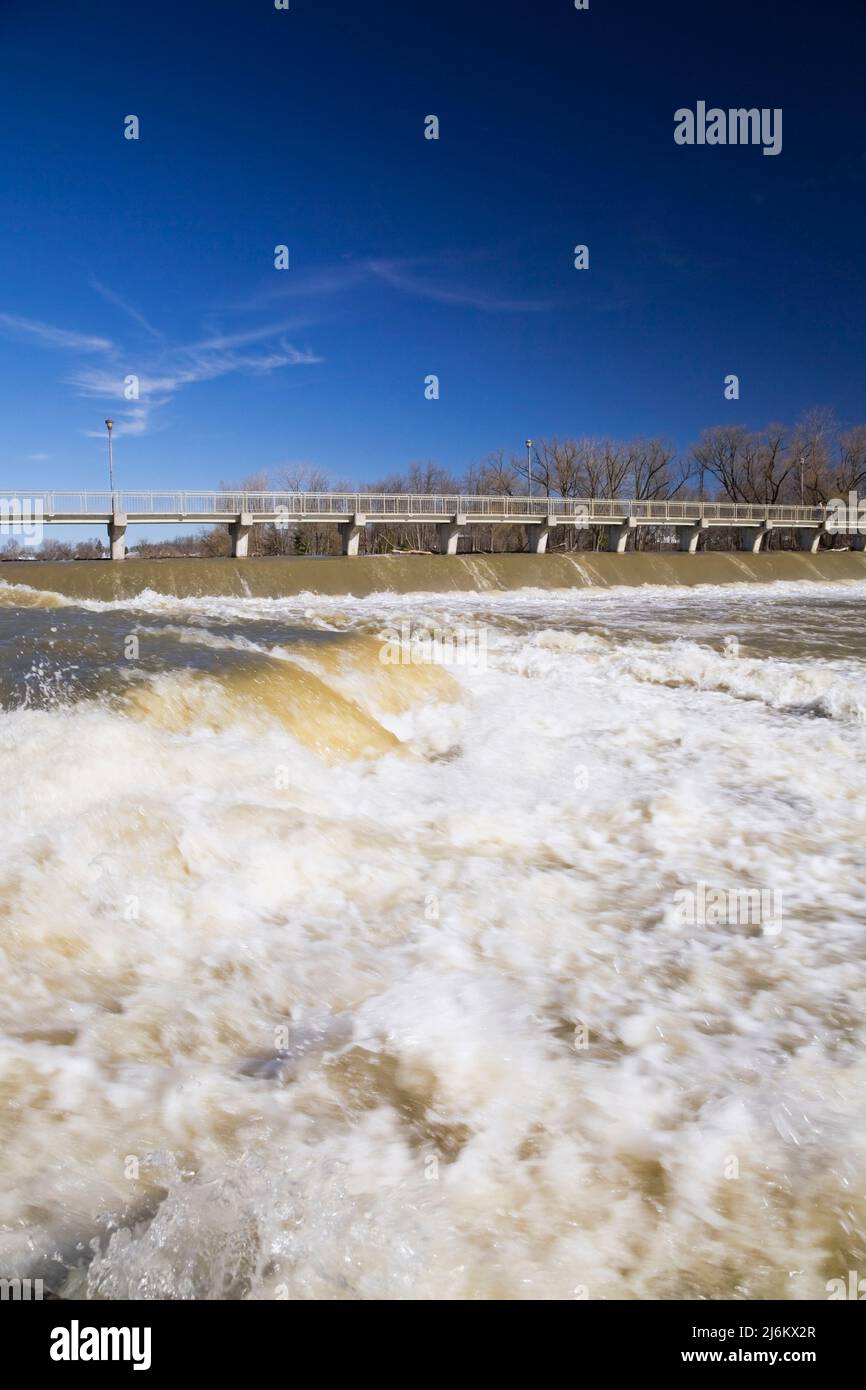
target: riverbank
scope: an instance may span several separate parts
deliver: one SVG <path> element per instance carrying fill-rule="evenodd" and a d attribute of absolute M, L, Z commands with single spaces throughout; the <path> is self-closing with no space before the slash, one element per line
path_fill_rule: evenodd
<path fill-rule="evenodd" d="M 0 564 L 0 581 L 79 598 L 106 600 L 129 598 L 146 590 L 180 596 L 280 597 L 304 593 L 365 595 L 382 592 L 490 592 L 526 588 L 553 589 L 650 585 L 693 586 L 704 584 L 852 581 L 866 579 L 866 553 L 841 551 L 819 553 L 783 552 L 754 555 L 746 552 L 717 552 L 702 554 L 611 554 L 607 553 L 467 555 L 463 556 L 401 555 L 363 557 L 224 559 L 181 558 L 162 560 L 51 562 L 11 562 Z"/>

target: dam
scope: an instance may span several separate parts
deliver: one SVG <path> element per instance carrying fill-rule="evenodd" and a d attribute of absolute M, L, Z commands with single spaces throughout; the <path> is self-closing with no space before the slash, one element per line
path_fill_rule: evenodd
<path fill-rule="evenodd" d="M 247 558 L 252 527 L 267 524 L 282 528 L 325 523 L 339 526 L 344 556 L 358 556 L 361 533 L 367 528 L 398 523 L 435 525 L 438 553 L 456 556 L 461 536 L 472 526 L 524 526 L 530 552 L 545 554 L 551 534 L 559 527 L 573 531 L 600 527 L 606 534 L 607 550 L 621 555 L 639 527 L 672 530 L 682 551 L 695 554 L 702 535 L 717 528 L 733 536 L 736 548 L 758 554 L 771 530 L 781 528 L 797 533 L 799 548 L 815 554 L 822 536 L 830 532 L 836 514 L 832 506 L 677 500 L 654 501 L 610 498 L 583 499 L 494 495 L 476 496 L 388 493 L 145 491 L 29 491 L 27 496 L 7 491 L 0 499 L 0 524 L 27 516 L 49 525 L 97 523 L 107 527 L 111 560 L 125 558 L 127 528 L 137 524 L 225 525 L 230 533 L 233 558 Z M 855 532 L 850 547 L 861 550 L 864 538 Z"/>
<path fill-rule="evenodd" d="M 672 548 L 669 553 L 651 552 L 555 551 L 541 556 L 526 552 L 464 553 L 449 557 L 436 554 L 367 554 L 348 565 L 342 557 L 268 556 L 242 560 L 225 557 L 170 557 L 153 560 L 131 556 L 122 564 L 108 564 L 102 559 L 74 561 L 7 561 L 0 564 L 0 612 L 17 605 L 53 607 L 64 600 L 92 602 L 134 601 L 146 592 L 182 599 L 221 598 L 283 601 L 307 593 L 356 599 L 374 594 L 411 595 L 505 594 L 516 591 L 625 590 L 649 586 L 684 590 L 708 586 L 772 586 L 784 582 L 796 584 L 845 584 L 866 581 L 866 552 L 826 548 L 813 555 L 798 549 L 761 552 L 706 550 L 693 556 Z"/>

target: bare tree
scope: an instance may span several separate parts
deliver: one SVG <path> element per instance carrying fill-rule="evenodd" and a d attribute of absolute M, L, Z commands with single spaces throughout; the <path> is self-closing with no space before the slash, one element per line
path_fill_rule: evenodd
<path fill-rule="evenodd" d="M 91 538 L 77 542 L 74 549 L 74 555 L 77 560 L 94 559 L 101 559 L 107 550 L 103 540 Z"/>
<path fill-rule="evenodd" d="M 333 490 L 326 471 L 314 465 L 302 464 L 283 466 L 275 470 L 273 475 L 274 485 L 278 490 L 297 493 L 327 492 Z"/>
<path fill-rule="evenodd" d="M 743 495 L 742 488 L 743 458 L 747 433 L 742 425 L 730 426 L 715 426 L 705 430 L 692 450 L 692 457 L 703 482 L 708 475 L 719 486 L 726 497 L 735 502 L 750 500 Z"/>
<path fill-rule="evenodd" d="M 583 479 L 580 463 L 580 447 L 577 441 L 570 439 L 560 441 L 555 438 L 548 441 L 543 439 L 536 445 L 537 475 L 543 484 L 546 495 L 564 498 L 580 497 Z"/>
<path fill-rule="evenodd" d="M 838 459 L 833 478 L 836 496 L 846 497 L 849 491 L 861 492 L 866 482 L 866 425 L 858 425 L 842 433 L 838 441 Z"/>
<path fill-rule="evenodd" d="M 638 439 L 631 445 L 631 493 L 636 500 L 667 500 L 677 496 L 686 484 L 689 470 L 684 461 L 677 458 L 676 448 L 657 438 L 645 440 Z"/>
<path fill-rule="evenodd" d="M 625 484 L 632 468 L 632 458 L 627 446 L 612 440 L 603 440 L 600 445 L 602 491 L 600 495 L 610 499 L 622 496 Z"/>
<path fill-rule="evenodd" d="M 832 410 L 825 407 L 815 407 L 803 415 L 793 430 L 789 448 L 796 466 L 796 475 L 794 488 L 795 500 L 811 504 L 827 500 L 828 489 L 832 487 L 833 458 L 838 448 L 839 429 Z"/>

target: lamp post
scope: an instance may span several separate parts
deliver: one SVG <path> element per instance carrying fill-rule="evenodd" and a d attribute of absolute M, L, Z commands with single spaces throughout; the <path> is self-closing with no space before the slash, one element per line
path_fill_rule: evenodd
<path fill-rule="evenodd" d="M 525 441 L 526 442 L 528 465 L 528 486 L 530 500 L 532 497 L 532 448 L 533 442 L 530 438 Z"/>
<path fill-rule="evenodd" d="M 113 478 L 112 434 L 114 421 L 110 418 L 105 420 L 105 424 L 108 432 L 108 450 L 109 468 L 110 490 L 113 498 L 114 489 Z"/>
<path fill-rule="evenodd" d="M 800 458 L 800 497 L 801 505 L 804 505 L 804 464 L 805 462 L 804 457 L 801 453 Z"/>

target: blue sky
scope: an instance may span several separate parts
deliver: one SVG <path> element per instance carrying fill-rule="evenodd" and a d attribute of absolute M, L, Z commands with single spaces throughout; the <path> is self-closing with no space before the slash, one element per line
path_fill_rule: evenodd
<path fill-rule="evenodd" d="M 585 13 L 566 0 L 516 4 L 438 2 L 435 6 L 293 0 L 287 13 L 266 0 L 215 0 L 199 5 L 0 2 L 0 125 L 3 129 L 0 322 L 3 487 L 105 485 L 104 416 L 115 417 L 118 485 L 207 487 L 260 470 L 316 465 L 339 479 L 365 481 L 428 458 L 457 471 L 496 448 L 519 451 L 526 436 L 660 433 L 684 446 L 710 423 L 792 421 L 811 405 L 832 406 L 844 424 L 864 419 L 866 102 L 862 74 L 866 18 L 863 3 L 661 4 L 593 0 Z M 777 158 L 752 147 L 679 147 L 673 142 L 674 110 L 702 99 L 719 106 L 782 107 L 784 144 Z M 123 401 L 120 385 L 133 372 L 141 378 L 141 400 Z M 574 244 L 590 246 L 590 271 L 573 269 Z M 724 401 L 724 376 L 738 373 L 742 399 Z M 274 270 L 274 245 L 289 245 L 291 269 Z M 424 140 L 426 115 L 439 116 L 440 140 Z M 124 139 L 126 115 L 140 117 L 140 140 Z M 427 374 L 439 375 L 440 400 L 424 399 Z"/>

